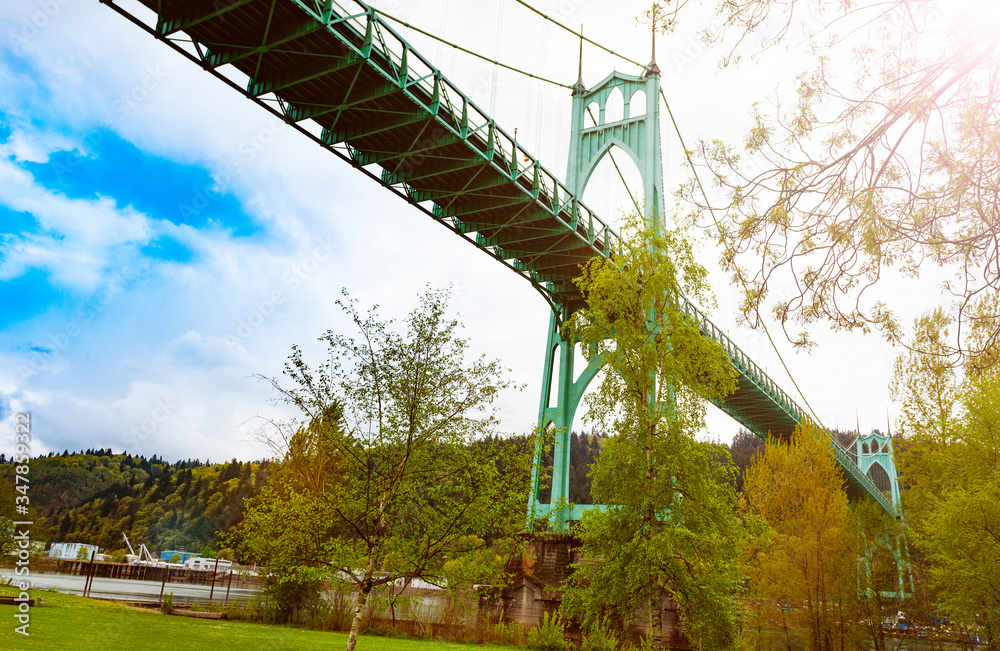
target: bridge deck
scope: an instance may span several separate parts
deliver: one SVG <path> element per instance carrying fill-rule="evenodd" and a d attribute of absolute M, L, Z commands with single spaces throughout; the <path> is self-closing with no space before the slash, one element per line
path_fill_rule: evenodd
<path fill-rule="evenodd" d="M 618 235 L 533 157 L 360 0 L 138 0 L 152 13 L 144 19 L 142 9 L 133 13 L 110 0 L 104 2 L 344 160 L 359 169 L 527 279 L 563 317 L 584 304 L 574 282 L 580 264 L 595 256 L 609 256 L 619 243 Z M 739 374 L 738 389 L 719 407 L 757 435 L 787 437 L 806 415 L 784 392 L 697 308 L 682 298 L 682 307 L 701 324 L 703 333 L 723 345 Z M 832 450 L 843 469 L 851 496 L 870 495 L 891 512 L 891 504 L 832 438 Z"/>

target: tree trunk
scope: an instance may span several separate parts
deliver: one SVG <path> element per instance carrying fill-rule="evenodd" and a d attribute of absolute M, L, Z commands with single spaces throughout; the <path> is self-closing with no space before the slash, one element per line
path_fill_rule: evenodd
<path fill-rule="evenodd" d="M 878 592 L 876 590 L 875 595 L 875 600 L 876 608 L 875 613 L 876 617 L 873 623 L 875 634 L 876 651 L 886 651 L 886 646 L 884 630 L 882 625 L 886 609 L 883 606 Z"/>
<path fill-rule="evenodd" d="M 375 564 L 375 555 L 371 553 L 362 584 L 361 584 L 356 606 L 355 613 L 345 651 L 354 651 L 361 622 L 363 609 L 367 602 L 368 597 L 372 588 L 372 580 Z"/>
<path fill-rule="evenodd" d="M 659 589 L 656 594 L 650 597 L 649 605 L 650 611 L 650 625 L 647 634 L 652 643 L 651 648 L 656 650 L 663 649 L 662 628 L 662 617 L 661 604 L 659 596 Z"/>
<path fill-rule="evenodd" d="M 650 617 L 650 625 L 646 635 L 652 641 L 652 649 L 658 650 L 663 649 L 662 632 L 662 617 L 660 605 L 660 589 L 655 576 L 650 576 L 651 581 L 654 585 L 654 593 L 649 599 Z M 647 467 L 646 472 L 646 487 L 652 487 L 655 472 L 652 454 L 652 441 L 655 426 L 651 423 L 645 423 L 645 429 L 647 438 L 645 449 Z M 646 519 L 646 528 L 645 537 L 649 542 L 658 523 L 654 509 L 650 502 L 647 510 Z"/>

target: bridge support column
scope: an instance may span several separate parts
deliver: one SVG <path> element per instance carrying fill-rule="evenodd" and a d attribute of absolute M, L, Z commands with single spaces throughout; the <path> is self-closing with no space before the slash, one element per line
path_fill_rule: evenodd
<path fill-rule="evenodd" d="M 643 182 L 644 218 L 649 223 L 660 223 L 663 188 L 659 122 L 659 71 L 654 58 L 642 75 L 628 75 L 615 71 L 592 88 L 586 88 L 582 79 L 582 40 L 580 75 L 573 88 L 570 143 L 567 170 L 567 188 L 576 199 L 582 197 L 588 181 L 602 159 L 614 148 L 620 149 L 635 162 Z M 539 497 L 544 449 L 541 437 L 537 446 L 528 506 L 528 530 L 534 529 L 534 520 L 549 516 L 549 524 L 557 532 L 568 532 L 568 524 L 591 506 L 575 507 L 569 503 L 570 437 L 576 411 L 585 390 L 600 368 L 600 362 L 594 359 L 578 378 L 574 377 L 575 346 L 579 343 L 564 336 L 561 326 L 570 315 L 569 307 L 561 306 L 551 317 L 544 364 L 538 426 L 539 435 L 554 430 L 553 465 L 551 499 L 547 504 L 540 503 Z M 624 105 L 621 119 L 606 120 L 608 100 L 616 93 L 620 95 Z M 587 116 L 592 116 L 595 123 L 587 126 Z M 596 115 L 589 107 L 596 105 Z"/>
<path fill-rule="evenodd" d="M 564 335 L 557 315 L 554 311 L 551 315 L 545 354 L 536 446 L 528 507 L 528 531 L 534 529 L 534 520 L 549 517 L 549 524 L 553 531 L 565 532 L 574 514 L 569 500 L 570 436 L 577 408 L 587 387 L 600 369 L 599 361 L 594 360 L 575 378 L 575 353 L 578 343 Z M 546 442 L 551 431 L 553 438 L 553 466 L 550 498 L 548 503 L 539 502 Z"/>

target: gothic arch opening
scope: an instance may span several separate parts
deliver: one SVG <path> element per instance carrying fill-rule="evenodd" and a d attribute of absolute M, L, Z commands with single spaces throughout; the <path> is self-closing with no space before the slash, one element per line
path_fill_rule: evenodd
<path fill-rule="evenodd" d="M 889 475 L 882 465 L 876 462 L 870 466 L 866 474 L 873 482 L 878 490 L 884 494 L 891 494 L 891 481 Z"/>
<path fill-rule="evenodd" d="M 623 214 L 630 214 L 636 212 L 635 203 L 642 205 L 644 194 L 642 178 L 638 167 L 632 157 L 618 145 L 612 145 L 603 155 L 585 182 L 583 200 L 600 218 L 617 230 L 621 227 Z"/>
<path fill-rule="evenodd" d="M 630 99 L 629 108 L 629 117 L 636 117 L 646 115 L 646 97 L 645 92 L 641 90 L 635 91 Z"/>
<path fill-rule="evenodd" d="M 604 123 L 606 124 L 622 120 L 624 117 L 624 97 L 619 87 L 615 86 L 611 91 L 606 101 L 605 108 L 605 118 Z"/>
<path fill-rule="evenodd" d="M 601 369 L 590 381 L 583 393 L 580 403 L 570 424 L 568 433 L 569 455 L 568 481 L 569 485 L 569 502 L 582 505 L 593 504 L 591 492 L 591 481 L 588 475 L 592 463 L 599 455 L 604 446 L 606 433 L 588 418 L 587 400 L 589 396 L 597 391 L 607 370 Z M 542 460 L 543 473 L 538 496 L 539 502 L 543 504 L 551 502 L 554 455 L 555 427 L 549 424 L 546 434 L 549 446 Z M 587 368 L 586 362 L 576 345 L 574 353 L 574 379 L 580 381 Z M 556 400 L 553 395 L 549 404 L 555 406 Z M 555 368 L 553 378 L 557 377 L 558 372 Z"/>

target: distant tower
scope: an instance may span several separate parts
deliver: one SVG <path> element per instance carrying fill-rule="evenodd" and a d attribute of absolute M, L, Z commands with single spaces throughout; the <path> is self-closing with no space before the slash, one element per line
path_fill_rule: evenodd
<path fill-rule="evenodd" d="M 875 432 L 868 435 L 858 437 L 854 444 L 854 450 L 857 457 L 857 464 L 860 469 L 875 485 L 877 489 L 891 498 L 892 505 L 898 509 L 900 508 L 900 494 L 896 470 L 894 462 L 894 450 L 892 438 Z"/>
<path fill-rule="evenodd" d="M 891 437 L 873 431 L 870 435 L 860 436 L 855 440 L 852 452 L 856 457 L 858 467 L 875 485 L 877 489 L 891 499 L 892 504 L 898 515 L 901 509 L 898 476 L 895 466 L 893 441 Z M 902 540 L 888 541 L 884 543 L 890 548 L 896 559 L 898 576 L 896 590 L 883 593 L 894 598 L 903 598 L 913 594 L 914 589 L 912 572 L 909 561 L 904 552 L 905 544 Z M 858 567 L 864 567 L 863 563 Z"/>
<path fill-rule="evenodd" d="M 639 170 L 644 188 L 644 216 L 647 222 L 660 223 L 662 202 L 664 197 L 659 122 L 659 95 L 660 71 L 655 61 L 655 28 L 653 40 L 653 58 L 641 76 L 628 75 L 615 71 L 594 87 L 587 89 L 582 79 L 582 30 L 581 26 L 580 65 L 578 79 L 572 90 L 571 132 L 566 185 L 576 198 L 582 197 L 588 181 L 603 157 L 616 145 L 630 156 Z M 589 505 L 569 506 L 570 434 L 578 406 L 585 391 L 601 367 L 595 359 L 577 377 L 574 367 L 575 349 L 579 342 L 562 337 L 561 325 L 569 316 L 564 307 L 562 312 L 552 311 L 545 355 L 539 415 L 539 428 L 555 427 L 551 500 L 544 504 L 538 500 L 542 461 L 541 446 L 536 450 L 529 503 L 529 528 L 534 518 L 542 518 L 559 505 L 564 504 L 551 519 L 556 531 L 565 531 L 570 520 L 578 520 Z M 615 91 L 620 92 L 624 101 L 623 119 L 610 122 L 605 119 L 608 99 Z M 597 124 L 585 126 L 588 106 Z"/>

